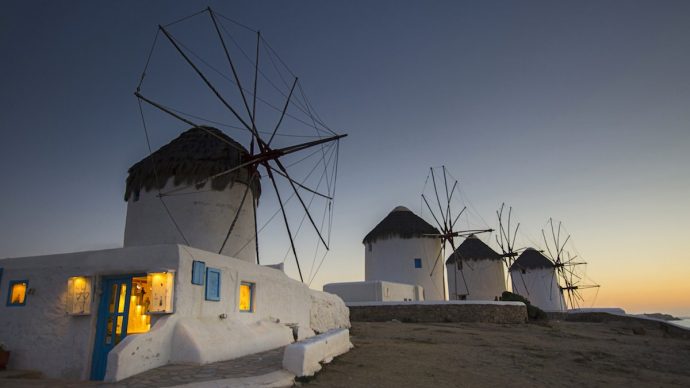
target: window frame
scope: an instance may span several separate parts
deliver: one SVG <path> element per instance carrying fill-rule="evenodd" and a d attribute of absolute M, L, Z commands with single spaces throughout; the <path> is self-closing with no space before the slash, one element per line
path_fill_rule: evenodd
<path fill-rule="evenodd" d="M 206 265 L 204 261 L 193 260 L 192 269 L 191 284 L 198 285 L 205 285 L 206 269 Z"/>
<path fill-rule="evenodd" d="M 256 283 L 248 281 L 241 281 L 238 292 L 238 311 L 242 313 L 255 313 L 255 297 Z M 241 298 L 241 294 L 239 291 L 243 285 L 249 286 L 250 292 L 250 307 L 247 311 L 240 308 L 240 302 L 239 298 Z"/>
<path fill-rule="evenodd" d="M 29 293 L 29 280 L 10 280 L 8 284 L 8 291 L 6 307 L 20 307 L 26 305 Z M 24 283 L 26 288 L 23 303 L 11 303 L 12 293 L 12 289 L 15 284 L 19 284 Z"/>
<path fill-rule="evenodd" d="M 205 301 L 221 301 L 221 291 L 222 273 L 220 269 L 210 267 L 206 267 L 205 292 Z M 209 287 L 209 274 L 214 274 L 218 276 L 216 295 L 211 295 L 210 292 L 212 291 Z"/>

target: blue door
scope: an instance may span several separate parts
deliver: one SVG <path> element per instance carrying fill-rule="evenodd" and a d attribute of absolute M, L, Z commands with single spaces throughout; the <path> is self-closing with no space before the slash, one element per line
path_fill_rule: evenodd
<path fill-rule="evenodd" d="M 124 276 L 104 278 L 102 284 L 102 294 L 98 310 L 98 317 L 91 372 L 91 380 L 103 380 L 106 370 L 108 353 L 127 335 L 127 326 L 129 310 L 129 302 L 131 294 L 132 280 L 132 275 Z"/>

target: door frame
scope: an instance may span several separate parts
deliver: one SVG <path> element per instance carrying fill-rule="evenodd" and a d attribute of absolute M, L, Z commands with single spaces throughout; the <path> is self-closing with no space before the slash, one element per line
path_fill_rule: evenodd
<path fill-rule="evenodd" d="M 97 316 L 96 329 L 92 353 L 92 360 L 90 376 L 90 380 L 103 380 L 107 369 L 107 360 L 109 352 L 126 338 L 129 313 L 129 304 L 128 302 L 131 297 L 132 287 L 132 279 L 135 277 L 143 277 L 147 274 L 127 274 L 103 276 L 100 283 L 101 292 Z M 117 327 L 117 317 L 123 316 L 122 322 L 121 333 L 119 341 L 110 345 L 104 344 L 108 318 L 113 316 L 113 332 L 115 332 Z M 114 284 L 127 284 L 123 312 L 119 314 L 118 309 L 120 297 L 120 287 L 118 287 L 116 298 L 114 302 L 114 313 L 109 313 L 109 302 Z"/>

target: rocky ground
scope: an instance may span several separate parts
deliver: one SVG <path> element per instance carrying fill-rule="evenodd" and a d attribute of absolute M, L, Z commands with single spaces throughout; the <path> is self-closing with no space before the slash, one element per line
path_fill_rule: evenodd
<path fill-rule="evenodd" d="M 690 386 L 690 339 L 674 336 L 655 325 L 648 325 L 632 321 L 584 322 L 553 322 L 538 324 L 517 324 L 456 323 L 422 324 L 391 322 L 377 323 L 354 322 L 351 332 L 354 349 L 335 360 L 313 378 L 297 383 L 305 387 L 426 387 L 549 386 Z"/>

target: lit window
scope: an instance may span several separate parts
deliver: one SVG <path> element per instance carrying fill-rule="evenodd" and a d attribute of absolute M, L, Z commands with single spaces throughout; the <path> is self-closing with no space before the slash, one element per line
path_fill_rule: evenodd
<path fill-rule="evenodd" d="M 414 268 L 422 268 L 422 259 L 420 258 L 415 258 L 414 261 Z"/>
<path fill-rule="evenodd" d="M 67 313 L 71 315 L 87 315 L 90 313 L 90 309 L 92 297 L 91 290 L 91 278 L 83 276 L 76 276 L 68 278 L 67 309 Z"/>
<path fill-rule="evenodd" d="M 20 281 L 10 281 L 9 286 L 9 291 L 8 295 L 7 306 L 22 306 L 26 304 L 26 297 L 28 286 L 28 280 L 22 280 Z"/>
<path fill-rule="evenodd" d="M 254 312 L 254 295 L 255 284 L 247 282 L 242 282 L 240 286 L 239 295 L 239 308 L 240 312 Z"/>

